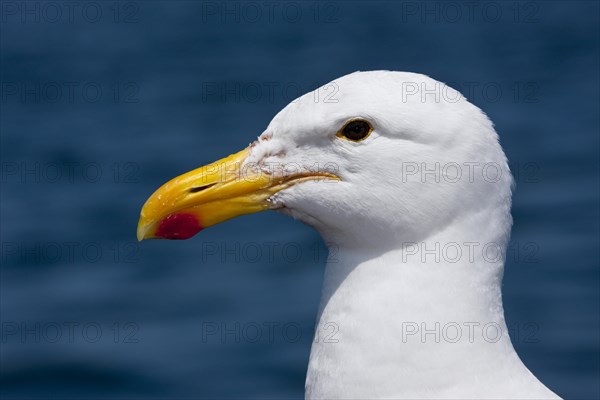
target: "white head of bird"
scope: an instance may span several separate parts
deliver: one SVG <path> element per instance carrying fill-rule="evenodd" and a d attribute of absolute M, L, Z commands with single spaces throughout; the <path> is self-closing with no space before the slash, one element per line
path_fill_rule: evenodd
<path fill-rule="evenodd" d="M 138 238 L 186 239 L 209 226 L 243 214 L 272 209 L 286 213 L 317 229 L 337 256 L 327 263 L 316 331 L 327 326 L 336 330 L 335 342 L 313 341 L 306 383 L 306 395 L 310 398 L 547 398 L 556 397 L 527 370 L 512 347 L 502 308 L 501 285 L 505 254 L 512 221 L 510 213 L 512 177 L 493 125 L 484 113 L 456 91 L 424 75 L 403 72 L 375 71 L 349 74 L 293 101 L 275 116 L 264 132 L 245 150 L 171 180 L 155 192 L 144 205 L 138 227 Z"/>

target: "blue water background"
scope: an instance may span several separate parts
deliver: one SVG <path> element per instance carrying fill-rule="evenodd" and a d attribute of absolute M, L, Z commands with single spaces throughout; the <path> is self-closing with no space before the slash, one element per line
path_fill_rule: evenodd
<path fill-rule="evenodd" d="M 335 2 L 251 3 L 235 2 L 153 1 L 121 2 L 76 2 L 72 20 L 62 2 L 60 19 L 44 2 L 28 2 L 33 14 L 18 11 L 25 2 L 3 2 L 0 27 L 2 96 L 0 114 L 2 175 L 1 190 L 1 223 L 2 261 L 0 283 L 2 334 L 0 354 L 0 393 L 3 398 L 301 398 L 325 259 L 325 248 L 315 232 L 298 222 L 272 212 L 246 216 L 215 227 L 186 242 L 153 241 L 136 244 L 135 229 L 141 205 L 154 189 L 171 177 L 243 148 L 261 133 L 275 113 L 301 93 L 355 70 L 389 69 L 421 72 L 461 89 L 493 119 L 517 180 L 513 211 L 515 221 L 504 281 L 505 308 L 515 345 L 526 365 L 547 385 L 565 398 L 599 398 L 599 16 L 599 4 L 593 1 L 487 2 L 469 15 L 466 3 L 457 3 L 460 15 L 438 2 Z"/>

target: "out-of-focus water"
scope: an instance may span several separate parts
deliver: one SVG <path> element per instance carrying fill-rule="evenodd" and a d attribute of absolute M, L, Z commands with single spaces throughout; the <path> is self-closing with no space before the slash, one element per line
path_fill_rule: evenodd
<path fill-rule="evenodd" d="M 326 253 L 317 234 L 304 225 L 272 212 L 248 216 L 214 227 L 188 242 L 153 241 L 136 244 L 135 229 L 141 205 L 154 189 L 171 177 L 242 148 L 261 133 L 275 113 L 298 95 L 354 70 L 388 69 L 421 72 L 459 88 L 494 121 L 517 180 L 513 211 L 515 222 L 504 282 L 505 308 L 517 350 L 530 369 L 553 390 L 567 398 L 599 398 L 599 85 L 599 7 L 597 2 L 487 2 L 474 7 L 460 1 L 449 8 L 441 2 L 326 2 L 265 3 L 172 1 L 45 3 L 1 2 L 1 245 L 1 393 L 3 397 L 135 398 L 140 397 L 232 398 L 301 397 Z"/>

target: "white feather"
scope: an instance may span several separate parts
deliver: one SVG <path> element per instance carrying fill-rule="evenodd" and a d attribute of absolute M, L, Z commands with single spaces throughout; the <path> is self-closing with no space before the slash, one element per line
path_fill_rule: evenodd
<path fill-rule="evenodd" d="M 335 95 L 327 97 L 310 92 L 291 103 L 276 116 L 253 147 L 249 161 L 264 167 L 275 165 L 328 170 L 334 168 L 341 182 L 303 182 L 280 192 L 271 200 L 276 207 L 316 228 L 326 240 L 332 255 L 327 263 L 317 327 L 318 333 L 335 331 L 335 337 L 316 337 L 311 352 L 306 383 L 306 398 L 477 398 L 558 398 L 523 365 L 511 343 L 504 317 L 501 292 L 504 258 L 512 221 L 510 213 L 512 178 L 496 132 L 486 115 L 454 90 L 421 74 L 376 71 L 351 73 L 316 90 L 335 90 Z M 366 140 L 354 143 L 334 136 L 347 120 L 361 117 L 371 123 L 375 130 Z M 501 252 L 492 261 L 483 254 L 482 247 L 492 242 Z M 457 246 L 464 253 L 456 260 L 443 253 L 442 246 Z M 462 173 L 461 180 L 449 175 L 451 165 Z M 486 165 L 495 167 L 493 179 L 482 170 Z M 501 330 L 500 338 L 494 337 L 491 328 Z"/>

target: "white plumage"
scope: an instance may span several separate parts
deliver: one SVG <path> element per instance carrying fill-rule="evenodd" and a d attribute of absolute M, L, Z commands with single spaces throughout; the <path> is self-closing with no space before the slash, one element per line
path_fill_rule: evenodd
<path fill-rule="evenodd" d="M 306 382 L 306 398 L 474 398 L 558 398 L 523 365 L 511 343 L 504 317 L 501 289 L 505 252 L 512 222 L 510 213 L 512 177 L 494 128 L 484 113 L 454 90 L 421 74 L 380 71 L 352 73 L 318 89 L 335 95 L 309 93 L 292 102 L 276 116 L 251 150 L 248 162 L 332 169 L 342 180 L 338 182 L 309 181 L 293 185 L 270 198 L 275 207 L 316 228 L 336 254 L 326 267 L 317 331 L 337 330 L 333 341 L 316 340 L 312 347 Z M 365 141 L 332 140 L 332 135 L 349 119 L 360 118 L 370 122 L 375 130 Z"/>

